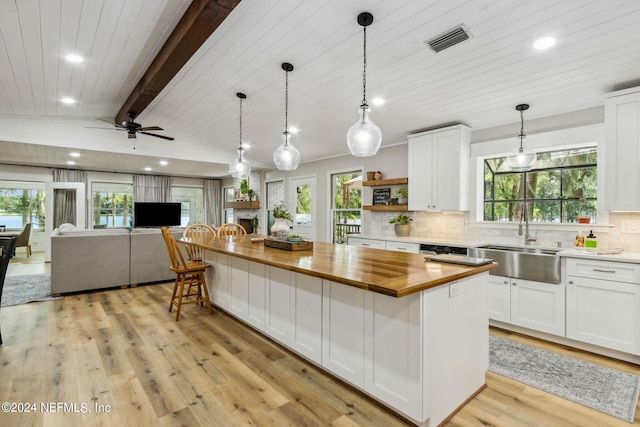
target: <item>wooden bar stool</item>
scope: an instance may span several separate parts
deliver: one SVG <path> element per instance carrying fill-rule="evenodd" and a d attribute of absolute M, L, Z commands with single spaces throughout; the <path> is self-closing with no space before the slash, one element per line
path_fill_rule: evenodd
<path fill-rule="evenodd" d="M 246 235 L 247 233 L 245 228 L 241 225 L 237 223 L 224 223 L 216 230 L 219 237 L 223 236 L 238 235 Z"/>
<path fill-rule="evenodd" d="M 216 231 L 212 226 L 205 224 L 191 224 L 183 231 L 183 238 L 204 243 L 211 241 L 217 237 Z M 197 246 L 187 244 L 185 247 L 189 261 L 195 262 L 198 261 L 204 261 L 204 249 Z"/>
<path fill-rule="evenodd" d="M 214 312 L 209 297 L 205 276 L 205 270 L 211 266 L 200 261 L 192 262 L 185 262 L 178 243 L 168 228 L 162 227 L 162 233 L 167 246 L 171 263 L 170 269 L 176 273 L 176 277 L 169 307 L 169 313 L 176 305 L 176 322 L 179 318 L 182 304 L 199 304 L 202 306 L 205 301 L 209 308 L 209 313 Z"/>

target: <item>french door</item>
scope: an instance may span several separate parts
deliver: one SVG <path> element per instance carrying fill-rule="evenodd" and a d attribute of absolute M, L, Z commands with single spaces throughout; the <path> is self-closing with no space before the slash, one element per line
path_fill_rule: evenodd
<path fill-rule="evenodd" d="M 309 176 L 311 177 L 291 178 L 289 182 L 289 189 L 290 195 L 289 200 L 292 217 L 292 228 L 291 233 L 298 234 L 313 241 L 316 240 L 317 229 L 316 188 L 316 176 Z"/>

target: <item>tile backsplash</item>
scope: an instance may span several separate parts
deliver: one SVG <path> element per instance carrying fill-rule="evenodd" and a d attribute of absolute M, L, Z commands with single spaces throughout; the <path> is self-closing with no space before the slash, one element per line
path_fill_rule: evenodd
<path fill-rule="evenodd" d="M 412 219 L 410 236 L 447 240 L 465 240 L 492 243 L 513 244 L 523 244 L 524 237 L 518 235 L 517 225 L 511 224 L 497 224 L 493 226 L 471 222 L 469 212 L 433 212 L 418 211 L 407 213 Z M 593 228 L 598 240 L 598 246 L 604 248 L 611 248 L 618 247 L 631 252 L 640 252 L 640 234 L 623 232 L 622 225 L 624 221 L 640 221 L 640 212 L 624 213 L 611 212 L 609 216 L 609 227 L 586 224 L 582 226 L 573 225 L 564 227 L 560 226 L 548 227 L 530 224 L 530 233 L 536 233 L 537 239 L 536 246 L 556 246 L 556 242 L 561 242 L 563 247 L 571 247 L 579 230 L 586 234 Z M 394 236 L 394 226 L 388 223 L 398 212 L 381 212 L 367 211 L 363 217 L 363 234 L 374 234 Z"/>

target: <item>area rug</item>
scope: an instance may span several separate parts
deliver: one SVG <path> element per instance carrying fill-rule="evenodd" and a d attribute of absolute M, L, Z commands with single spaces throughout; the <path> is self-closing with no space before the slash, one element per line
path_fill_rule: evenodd
<path fill-rule="evenodd" d="M 489 371 L 553 394 L 632 423 L 640 388 L 640 377 L 593 363 L 499 337 L 490 334 Z"/>
<path fill-rule="evenodd" d="M 2 307 L 24 304 L 36 301 L 44 301 L 58 299 L 63 297 L 53 297 L 51 293 L 51 280 L 49 272 L 44 274 L 9 276 L 6 277 L 2 294 Z"/>

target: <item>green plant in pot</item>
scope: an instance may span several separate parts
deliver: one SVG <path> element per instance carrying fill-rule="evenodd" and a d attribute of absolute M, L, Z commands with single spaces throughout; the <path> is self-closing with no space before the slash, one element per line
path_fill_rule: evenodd
<path fill-rule="evenodd" d="M 394 197 L 398 199 L 398 204 L 400 205 L 404 205 L 408 204 L 408 188 L 406 187 L 401 187 L 394 193 Z"/>
<path fill-rule="evenodd" d="M 257 215 L 250 220 L 251 225 L 253 229 L 253 233 L 257 233 L 259 224 L 259 220 Z"/>
<path fill-rule="evenodd" d="M 408 236 L 410 229 L 410 221 L 414 220 L 405 214 L 400 214 L 390 220 L 389 223 L 394 225 L 394 230 L 397 236 Z"/>

